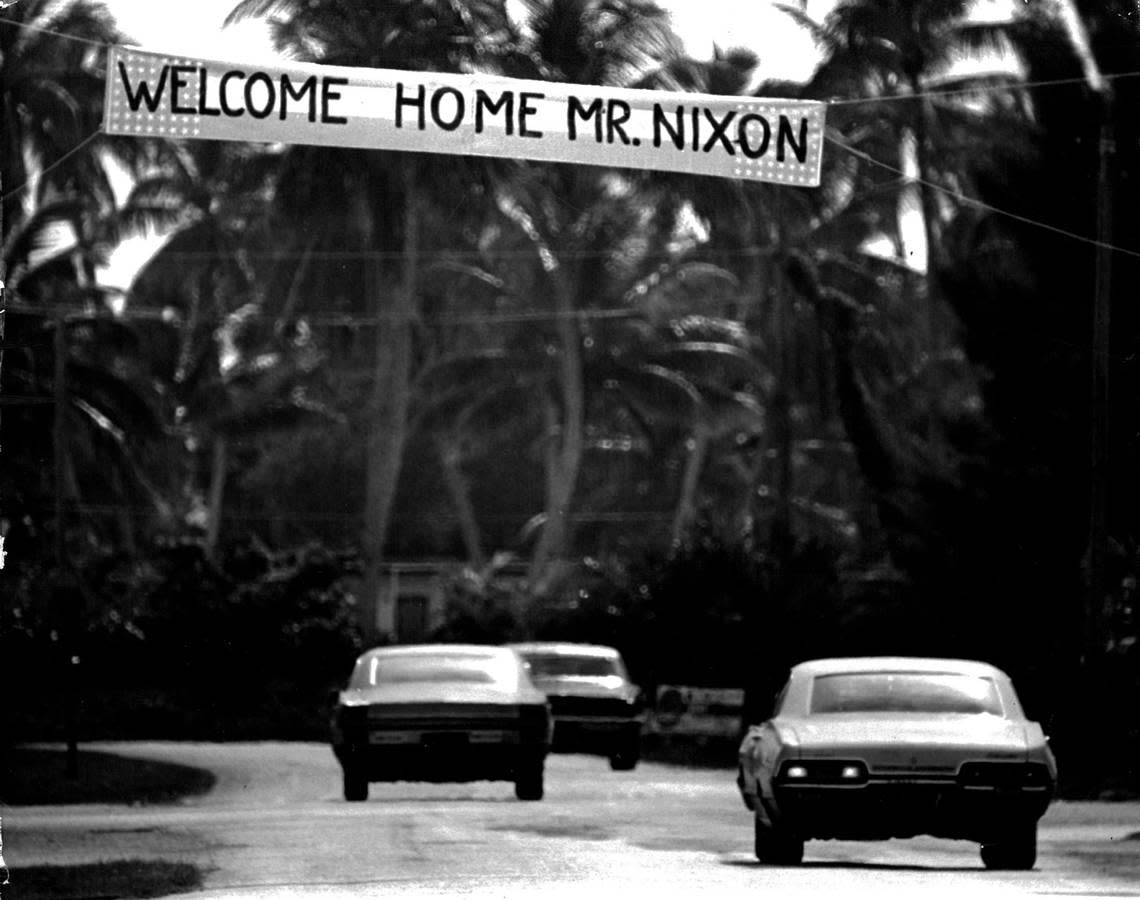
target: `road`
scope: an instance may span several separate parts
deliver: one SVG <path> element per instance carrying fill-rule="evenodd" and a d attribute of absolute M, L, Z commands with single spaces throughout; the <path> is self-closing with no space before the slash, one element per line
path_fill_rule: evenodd
<path fill-rule="evenodd" d="M 134 858 L 192 862 L 208 870 L 204 890 L 194 898 L 298 897 L 617 897 L 714 895 L 718 897 L 935 896 L 1012 898 L 1037 896 L 1140 897 L 1140 804 L 1056 803 L 1041 824 L 1039 864 L 1033 872 L 988 872 L 982 868 L 975 844 L 927 839 L 879 843 L 809 842 L 803 867 L 760 867 L 751 854 L 751 818 L 738 798 L 731 771 L 690 769 L 645 763 L 632 773 L 612 773 L 603 759 L 573 755 L 550 757 L 545 800 L 535 803 L 518 802 L 509 783 L 373 785 L 368 803 L 350 804 L 341 801 L 339 771 L 327 746 L 315 744 L 88 744 L 93 749 L 199 766 L 215 771 L 218 780 L 211 793 L 166 806 L 3 807 L 3 854 L 15 880 L 22 866 Z"/>

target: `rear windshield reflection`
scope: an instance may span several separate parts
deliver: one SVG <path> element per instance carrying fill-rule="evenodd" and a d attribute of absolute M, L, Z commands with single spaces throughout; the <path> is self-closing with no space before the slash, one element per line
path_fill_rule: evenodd
<path fill-rule="evenodd" d="M 957 714 L 1001 714 L 1002 708 L 996 686 L 990 678 L 947 673 L 876 672 L 872 673 L 849 673 L 818 676 L 814 679 L 810 708 L 812 713 L 873 712 L 899 712 Z"/>

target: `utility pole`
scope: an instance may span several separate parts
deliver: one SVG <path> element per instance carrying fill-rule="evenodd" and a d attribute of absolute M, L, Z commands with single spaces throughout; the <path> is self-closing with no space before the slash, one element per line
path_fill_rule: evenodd
<path fill-rule="evenodd" d="M 78 638 L 80 617 L 78 588 L 71 573 L 67 553 L 66 536 L 67 522 L 64 484 L 66 476 L 66 360 L 67 356 L 66 317 L 61 307 L 54 312 L 54 351 L 53 396 L 54 403 L 53 444 L 55 536 L 54 551 L 56 569 L 53 600 L 56 614 L 61 617 L 64 664 L 66 750 L 66 773 L 69 778 L 77 778 L 79 773 L 77 722 L 79 645 Z"/>
<path fill-rule="evenodd" d="M 1090 407 L 1090 483 L 1088 537 L 1085 557 L 1087 566 L 1085 603 L 1082 609 L 1080 663 L 1085 673 L 1095 666 L 1105 647 L 1105 610 L 1108 584 L 1105 569 L 1107 557 L 1110 410 L 1109 405 L 1111 298 L 1111 277 L 1113 222 L 1114 95 L 1112 85 L 1100 70 L 1083 20 L 1074 0 L 1055 0 L 1054 9 L 1067 36 L 1072 52 L 1080 63 L 1085 83 L 1098 104 L 1099 121 L 1098 170 L 1096 196 L 1096 235 L 1095 280 L 1091 337 Z"/>
<path fill-rule="evenodd" d="M 5 282 L 6 276 L 6 260 L 0 251 L 0 378 L 2 378 L 4 347 L 6 330 L 6 311 L 7 307 Z M 6 235 L 4 229 L 3 190 L 3 174 L 0 170 L 0 248 L 4 247 Z M 3 561 L 2 552 L 2 534 L 0 534 L 0 565 Z M 0 454 L 2 454 L 2 429 L 0 429 Z"/>
<path fill-rule="evenodd" d="M 1088 557 L 1088 596 L 1085 610 L 1082 661 L 1085 666 L 1094 665 L 1105 648 L 1106 597 L 1108 592 L 1106 569 L 1108 533 L 1108 498 L 1110 429 L 1109 386 L 1111 358 L 1111 277 L 1113 222 L 1113 161 L 1115 150 L 1113 121 L 1114 107 L 1111 87 L 1103 83 L 1098 97 L 1100 115 L 1097 193 L 1097 240 L 1092 337 L 1090 478 L 1091 482 Z"/>

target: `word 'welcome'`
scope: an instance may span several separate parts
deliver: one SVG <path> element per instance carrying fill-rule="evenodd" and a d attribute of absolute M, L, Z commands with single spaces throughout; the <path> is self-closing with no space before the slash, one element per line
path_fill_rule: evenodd
<path fill-rule="evenodd" d="M 598 87 L 479 76 L 296 64 L 269 66 L 181 58 L 116 46 L 109 55 L 105 130 L 113 134 L 294 143 L 528 159 L 687 172 L 807 186 L 818 185 L 825 107 L 815 102 Z"/>

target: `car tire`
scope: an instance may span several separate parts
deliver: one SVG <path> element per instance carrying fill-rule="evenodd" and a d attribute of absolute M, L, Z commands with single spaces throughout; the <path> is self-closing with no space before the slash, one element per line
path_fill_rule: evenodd
<path fill-rule="evenodd" d="M 636 737 L 624 740 L 614 748 L 609 757 L 609 763 L 612 770 L 617 771 L 630 771 L 636 767 L 640 759 L 640 740 Z"/>
<path fill-rule="evenodd" d="M 540 758 L 536 762 L 532 760 L 522 764 L 516 773 L 515 782 L 515 794 L 518 799 L 524 801 L 540 801 L 544 795 L 544 760 Z"/>
<path fill-rule="evenodd" d="M 763 821 L 758 813 L 754 818 L 754 849 L 756 857 L 761 863 L 771 865 L 794 866 L 802 863 L 804 852 L 804 840 L 784 829 L 776 828 Z"/>
<path fill-rule="evenodd" d="M 1037 849 L 1037 834 L 1036 823 L 1029 826 L 1014 830 L 1011 834 L 996 842 L 982 844 L 980 851 L 982 862 L 988 870 L 1030 870 L 1035 866 Z"/>
<path fill-rule="evenodd" d="M 343 772 L 343 791 L 344 799 L 349 802 L 361 802 L 368 800 L 369 786 L 368 779 L 360 772 L 346 767 Z"/>

